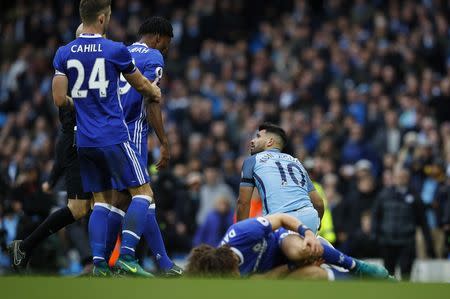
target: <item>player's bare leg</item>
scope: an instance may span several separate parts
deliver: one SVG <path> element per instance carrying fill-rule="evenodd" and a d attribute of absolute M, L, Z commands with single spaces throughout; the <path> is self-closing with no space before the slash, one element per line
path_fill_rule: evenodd
<path fill-rule="evenodd" d="M 252 279 L 280 279 L 284 278 L 291 272 L 288 267 L 287 265 L 281 265 L 262 274 L 255 274 L 250 277 Z"/>
<path fill-rule="evenodd" d="M 281 248 L 283 252 L 289 260 L 301 266 L 304 266 L 310 264 L 319 258 L 323 258 L 327 264 L 331 264 L 342 267 L 352 272 L 353 275 L 369 278 L 382 279 L 388 278 L 388 272 L 384 267 L 358 260 L 348 256 L 337 250 L 330 244 L 326 240 L 322 239 L 321 240 L 322 247 L 319 253 L 315 255 L 312 254 L 310 249 L 299 235 L 295 234 L 291 234 L 284 238 L 281 245 Z"/>
<path fill-rule="evenodd" d="M 69 199 L 68 198 L 68 202 L 67 206 L 71 212 L 74 219 L 78 220 L 84 217 L 88 214 L 91 209 L 91 201 L 87 200 Z"/>
<path fill-rule="evenodd" d="M 295 262 L 302 262 L 302 264 L 306 264 L 310 263 L 320 257 L 323 251 L 323 249 L 319 254 L 313 255 L 311 250 L 300 236 L 296 234 L 292 234 L 284 238 L 281 244 L 281 249 L 284 254 L 290 261 Z"/>
<path fill-rule="evenodd" d="M 288 279 L 292 279 L 311 280 L 329 280 L 329 275 L 327 271 L 318 266 L 314 265 L 310 265 L 308 266 L 304 266 L 292 271 L 286 275 L 287 280 Z"/>

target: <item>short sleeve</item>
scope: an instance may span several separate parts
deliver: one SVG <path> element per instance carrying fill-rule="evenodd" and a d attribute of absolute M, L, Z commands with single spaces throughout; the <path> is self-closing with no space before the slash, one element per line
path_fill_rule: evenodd
<path fill-rule="evenodd" d="M 124 74 L 129 74 L 133 73 L 136 69 L 136 67 L 132 60 L 131 54 L 130 53 L 126 47 L 122 43 L 118 43 L 118 45 L 117 49 L 114 53 L 112 58 L 111 61 L 120 72 Z"/>
<path fill-rule="evenodd" d="M 246 244 L 250 244 L 256 240 L 259 240 L 269 235 L 272 231 L 272 227 L 269 221 L 264 217 L 257 217 L 244 220 L 236 223 L 230 227 L 226 235 L 222 241 L 221 245 L 227 244 L 231 246 L 241 246 Z"/>
<path fill-rule="evenodd" d="M 316 190 L 315 189 L 315 188 L 313 183 L 308 174 L 306 175 L 307 177 L 307 191 L 308 193 Z"/>
<path fill-rule="evenodd" d="M 250 156 L 244 160 L 241 173 L 241 179 L 240 186 L 244 186 L 253 187 L 255 186 L 255 184 L 253 176 L 253 172 L 256 161 L 256 160 L 255 156 Z"/>
<path fill-rule="evenodd" d="M 61 46 L 56 52 L 53 61 L 53 66 L 55 70 L 55 75 L 66 75 L 66 69 L 65 64 L 62 57 L 63 48 Z"/>
<path fill-rule="evenodd" d="M 264 217 L 256 217 L 258 218 L 253 218 L 242 221 L 235 224 L 235 225 L 240 226 L 238 231 L 242 234 L 245 234 L 246 238 L 250 240 L 258 240 L 267 236 L 272 232 L 272 227 L 269 221 Z"/>
<path fill-rule="evenodd" d="M 153 81 L 157 78 L 161 79 L 163 75 L 164 65 L 164 60 L 162 56 L 158 51 L 157 53 L 153 54 L 149 60 L 148 61 L 144 69 L 143 74 L 145 77 L 151 81 Z"/>

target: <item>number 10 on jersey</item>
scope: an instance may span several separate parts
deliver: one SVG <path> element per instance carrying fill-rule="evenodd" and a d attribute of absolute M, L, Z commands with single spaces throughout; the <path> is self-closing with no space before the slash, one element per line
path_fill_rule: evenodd
<path fill-rule="evenodd" d="M 305 185 L 306 181 L 306 177 L 300 166 L 294 163 L 290 163 L 288 164 L 287 165 L 287 170 L 289 174 L 290 177 L 295 184 L 300 186 L 302 187 Z M 277 161 L 276 164 L 280 173 L 281 178 L 282 182 L 282 186 L 284 186 L 288 183 L 286 174 L 285 170 L 280 162 Z M 296 169 L 300 172 L 301 179 L 300 182 L 296 176 L 295 176 L 294 169 Z"/>

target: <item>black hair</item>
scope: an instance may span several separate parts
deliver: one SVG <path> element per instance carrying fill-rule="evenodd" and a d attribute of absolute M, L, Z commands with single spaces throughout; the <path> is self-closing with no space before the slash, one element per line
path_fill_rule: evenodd
<path fill-rule="evenodd" d="M 99 15 L 111 6 L 111 0 L 81 0 L 79 7 L 79 11 L 82 22 L 86 24 L 90 24 L 95 22 L 98 15 Z"/>
<path fill-rule="evenodd" d="M 282 148 L 279 150 L 283 150 L 283 149 L 287 143 L 287 137 L 286 133 L 281 127 L 271 123 L 265 122 L 258 127 L 259 131 L 264 130 L 269 133 L 272 133 L 280 137 L 282 143 L 281 146 Z"/>
<path fill-rule="evenodd" d="M 139 36 L 141 37 L 146 34 L 158 34 L 162 36 L 173 37 L 173 28 L 171 23 L 166 19 L 162 17 L 156 16 L 155 16 L 145 20 L 141 25 L 138 32 Z"/>

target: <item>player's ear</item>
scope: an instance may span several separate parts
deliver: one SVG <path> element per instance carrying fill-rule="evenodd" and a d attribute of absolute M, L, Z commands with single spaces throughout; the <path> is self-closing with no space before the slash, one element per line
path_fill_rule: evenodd
<path fill-rule="evenodd" d="M 100 14 L 98 18 L 99 23 L 102 25 L 104 24 L 105 19 L 105 15 L 104 14 Z"/>

